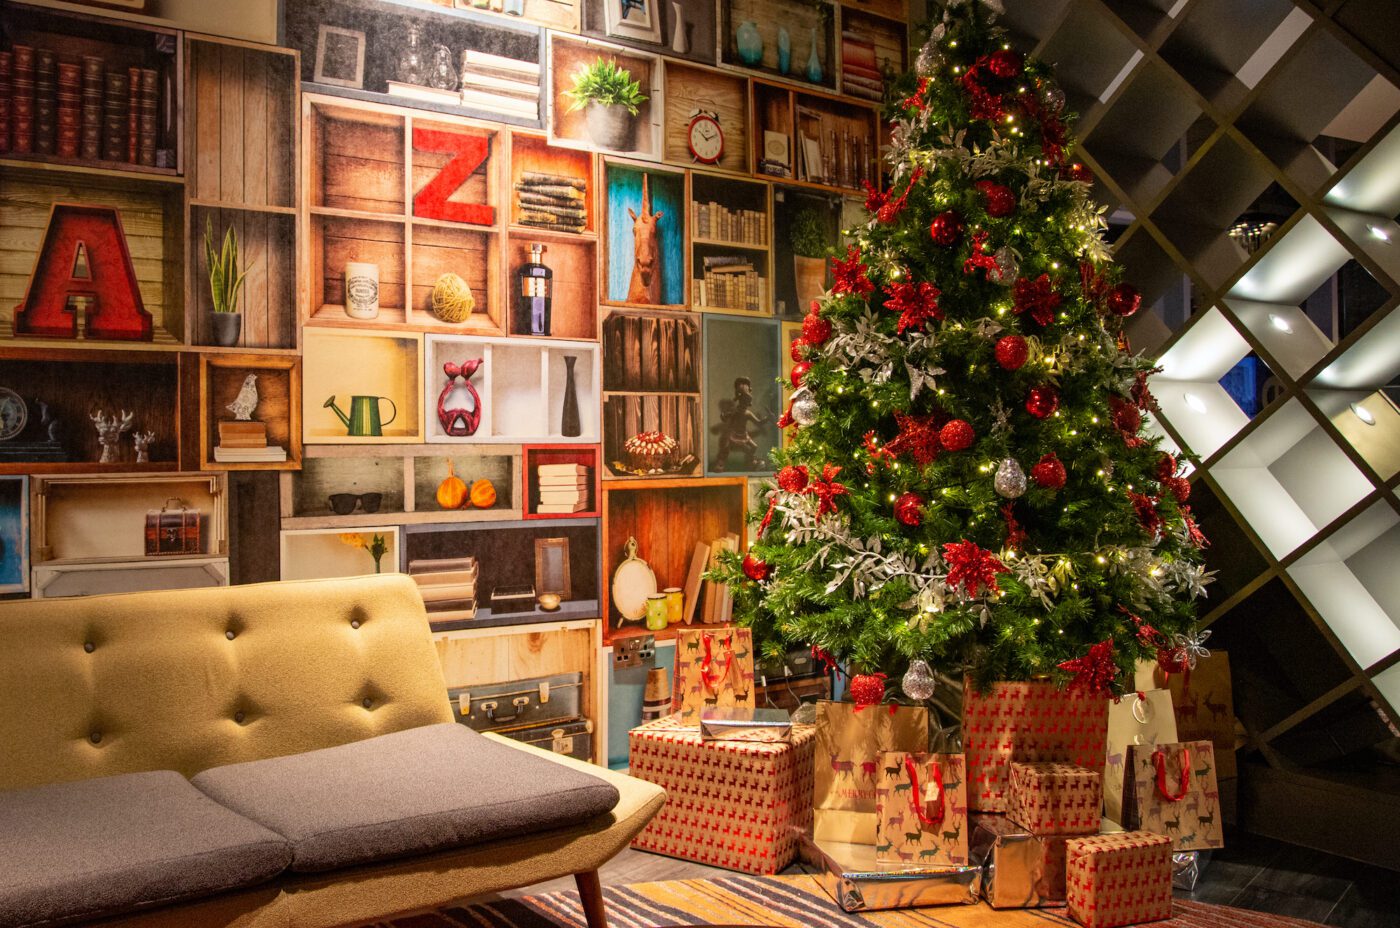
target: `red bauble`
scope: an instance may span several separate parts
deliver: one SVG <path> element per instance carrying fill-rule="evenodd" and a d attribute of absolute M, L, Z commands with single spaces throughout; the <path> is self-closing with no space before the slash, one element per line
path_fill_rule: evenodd
<path fill-rule="evenodd" d="M 1107 298 L 1107 304 L 1110 311 L 1120 317 L 1129 317 L 1137 312 L 1141 304 L 1141 295 L 1135 287 L 1127 283 L 1120 283 L 1111 289 Z"/>
<path fill-rule="evenodd" d="M 832 333 L 832 327 L 831 322 L 814 312 L 810 312 L 803 318 L 802 329 L 802 339 L 809 345 L 818 346 L 825 343 Z"/>
<path fill-rule="evenodd" d="M 749 551 L 744 558 L 742 564 L 743 571 L 748 578 L 756 582 L 763 582 L 768 578 L 772 567 Z"/>
<path fill-rule="evenodd" d="M 989 180 L 985 180 L 975 183 L 976 187 L 982 194 L 986 211 L 991 218 L 1004 218 L 1011 215 L 1015 212 L 1017 204 L 1017 198 L 1013 190 L 1009 186 Z"/>
<path fill-rule="evenodd" d="M 904 525 L 913 527 L 922 524 L 922 508 L 924 504 L 924 499 L 914 492 L 906 492 L 896 499 L 894 510 L 897 520 Z"/>
<path fill-rule="evenodd" d="M 807 487 L 809 478 L 808 470 L 805 465 L 787 465 L 778 471 L 776 478 L 777 485 L 781 490 L 794 493 L 801 492 Z"/>
<path fill-rule="evenodd" d="M 1023 58 L 1019 53 L 1013 50 L 1002 49 L 995 52 L 988 56 L 987 63 L 988 69 L 997 77 L 1005 79 L 1012 79 L 1021 74 L 1023 66 Z"/>
<path fill-rule="evenodd" d="M 1183 674 L 1187 669 L 1186 652 L 1182 649 L 1171 647 L 1162 647 L 1157 650 L 1157 664 L 1165 674 Z"/>
<path fill-rule="evenodd" d="M 975 433 L 971 425 L 963 419 L 953 419 L 944 424 L 939 431 L 939 442 L 944 449 L 955 452 L 967 449 L 972 445 L 975 439 Z"/>
<path fill-rule="evenodd" d="M 995 346 L 995 356 L 998 364 L 1005 370 L 1013 371 L 1022 367 L 1028 359 L 1029 353 L 1029 346 L 1027 340 L 1021 335 L 1007 335 L 998 340 Z"/>
<path fill-rule="evenodd" d="M 849 684 L 849 690 L 857 707 L 865 707 L 879 704 L 884 699 L 886 675 L 882 673 L 853 675 Z"/>
<path fill-rule="evenodd" d="M 1167 452 L 1163 452 L 1157 461 L 1156 474 L 1159 480 L 1164 481 L 1176 475 L 1178 465 L 1175 456 Z"/>
<path fill-rule="evenodd" d="M 1184 477 L 1171 476 L 1161 481 L 1163 487 L 1167 489 L 1179 504 L 1185 502 L 1189 499 L 1191 491 L 1190 481 Z"/>
<path fill-rule="evenodd" d="M 1032 478 L 1040 487 L 1053 490 L 1058 490 L 1064 488 L 1067 478 L 1066 468 L 1053 452 L 1044 455 L 1031 469 L 1030 474 Z"/>
<path fill-rule="evenodd" d="M 794 389 L 798 389 L 802 386 L 802 382 L 812 366 L 811 362 L 805 360 L 796 362 L 790 374 L 790 380 Z"/>
<path fill-rule="evenodd" d="M 962 218 L 956 211 L 948 210 L 936 216 L 933 220 L 930 227 L 930 233 L 935 244 L 946 247 L 955 245 L 961 238 L 966 228 Z"/>
<path fill-rule="evenodd" d="M 792 341 L 790 348 L 790 357 L 795 362 L 800 362 L 804 360 L 807 354 L 808 344 L 803 338 L 800 337 Z"/>
<path fill-rule="evenodd" d="M 1095 179 L 1093 172 L 1085 165 L 1079 162 L 1063 165 L 1060 170 L 1061 177 L 1072 181 L 1088 184 L 1092 184 Z"/>
<path fill-rule="evenodd" d="M 1136 435 L 1142 424 L 1142 418 L 1140 410 L 1134 405 L 1118 397 L 1110 397 L 1109 402 L 1113 424 L 1122 432 L 1128 435 Z"/>
<path fill-rule="evenodd" d="M 1059 405 L 1059 394 L 1054 386 L 1047 384 L 1042 384 L 1032 388 L 1029 392 L 1025 407 L 1030 414 L 1039 419 L 1046 419 L 1055 413 Z"/>

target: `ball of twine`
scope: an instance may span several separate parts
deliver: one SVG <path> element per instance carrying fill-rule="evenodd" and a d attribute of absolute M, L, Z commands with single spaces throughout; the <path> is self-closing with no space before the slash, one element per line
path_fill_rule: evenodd
<path fill-rule="evenodd" d="M 435 315 L 444 322 L 461 323 L 468 319 L 475 307 L 475 299 L 470 287 L 459 275 L 450 272 L 441 275 L 435 283 L 432 293 L 432 308 Z"/>

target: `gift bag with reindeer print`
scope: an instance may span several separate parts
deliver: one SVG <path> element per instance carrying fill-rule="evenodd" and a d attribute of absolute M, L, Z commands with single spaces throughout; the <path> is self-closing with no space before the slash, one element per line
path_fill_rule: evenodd
<path fill-rule="evenodd" d="M 671 711 L 680 713 L 682 724 L 699 726 L 700 709 L 707 707 L 753 707 L 754 663 L 752 649 L 752 631 L 746 628 L 694 628 L 681 630 L 677 637 Z"/>
<path fill-rule="evenodd" d="M 1177 852 L 1223 848 L 1223 831 L 1213 745 L 1209 740 L 1128 747 L 1128 774 L 1124 793 L 1123 826 L 1129 830 L 1144 830 L 1168 836 Z"/>
<path fill-rule="evenodd" d="M 1104 816 L 1115 823 L 1122 823 L 1127 751 L 1130 746 L 1152 747 L 1179 741 L 1170 691 L 1163 689 L 1150 689 L 1128 694 L 1109 704 L 1106 754 L 1103 772 Z"/>
<path fill-rule="evenodd" d="M 814 790 L 814 836 L 816 840 L 874 845 L 877 831 L 877 794 L 881 754 L 891 752 L 920 754 L 928 750 L 928 710 L 922 707 L 879 705 L 858 708 L 850 703 L 822 701 L 817 703 Z"/>
<path fill-rule="evenodd" d="M 968 829 L 964 755 L 887 752 L 879 755 L 880 770 L 876 791 L 877 824 L 875 853 L 877 861 L 938 866 L 966 866 L 968 862 Z"/>

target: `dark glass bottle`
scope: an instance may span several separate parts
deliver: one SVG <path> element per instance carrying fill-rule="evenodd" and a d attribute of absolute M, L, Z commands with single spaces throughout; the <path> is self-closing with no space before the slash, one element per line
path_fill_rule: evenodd
<path fill-rule="evenodd" d="M 552 270 L 541 262 L 546 248 L 542 243 L 530 243 L 530 260 L 521 266 L 519 271 L 512 324 L 512 333 L 520 335 L 549 336 L 551 329 L 552 291 Z"/>

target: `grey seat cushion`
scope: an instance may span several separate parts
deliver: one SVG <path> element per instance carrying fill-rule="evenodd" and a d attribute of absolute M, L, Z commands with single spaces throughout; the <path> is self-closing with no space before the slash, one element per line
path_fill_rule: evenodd
<path fill-rule="evenodd" d="M 411 729 L 326 749 L 211 769 L 199 774 L 191 781 L 213 799 L 284 836 L 294 845 L 294 871 L 319 872 L 407 855 L 432 852 L 569 826 L 607 813 L 620 800 L 617 790 L 605 781 L 528 752 L 498 743 L 458 724 L 447 723 Z"/>
<path fill-rule="evenodd" d="M 45 926 L 85 920 L 259 883 L 285 870 L 292 858 L 291 846 L 279 835 L 215 803 L 175 771 L 154 771 L 57 784 L 0 793 L 0 927 Z"/>

